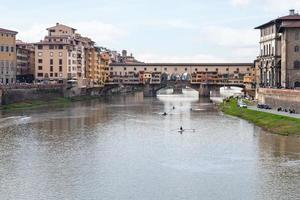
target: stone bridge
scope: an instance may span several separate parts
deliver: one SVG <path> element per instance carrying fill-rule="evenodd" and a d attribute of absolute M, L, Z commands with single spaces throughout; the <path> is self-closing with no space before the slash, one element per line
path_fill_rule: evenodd
<path fill-rule="evenodd" d="M 109 84 L 134 85 L 139 85 L 143 87 L 145 97 L 146 96 L 156 96 L 157 91 L 163 88 L 172 86 L 175 90 L 175 92 L 180 93 L 180 85 L 184 85 L 199 91 L 199 96 L 210 96 L 211 92 L 218 94 L 221 87 L 228 86 L 244 87 L 244 77 L 251 74 L 252 63 L 141 63 L 129 64 L 111 63 L 109 69 Z"/>

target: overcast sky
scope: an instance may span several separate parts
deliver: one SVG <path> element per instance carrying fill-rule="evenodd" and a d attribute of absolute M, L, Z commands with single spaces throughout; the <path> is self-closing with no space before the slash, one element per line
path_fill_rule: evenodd
<path fill-rule="evenodd" d="M 74 27 L 84 36 L 91 37 L 100 46 L 105 46 L 111 49 L 119 50 L 126 49 L 134 54 L 137 59 L 147 62 L 252 62 L 259 52 L 258 47 L 259 33 L 254 27 L 279 16 L 288 15 L 288 10 L 292 8 L 300 11 L 300 0 L 182 0 L 74 0 L 8 0 L 0 0 L 0 27 L 19 31 L 18 39 L 28 42 L 36 42 L 42 39 L 46 33 L 45 29 L 53 25 L 57 22 Z"/>

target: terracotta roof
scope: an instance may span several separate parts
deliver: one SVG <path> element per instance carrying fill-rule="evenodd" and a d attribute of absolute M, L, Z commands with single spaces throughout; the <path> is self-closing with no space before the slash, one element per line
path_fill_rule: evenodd
<path fill-rule="evenodd" d="M 46 30 L 53 29 L 57 27 L 58 26 L 69 28 L 76 31 L 76 29 L 66 25 L 57 23 L 55 26 L 47 28 Z"/>
<path fill-rule="evenodd" d="M 277 23 L 284 21 L 297 21 L 299 20 L 300 22 L 300 15 L 296 14 L 295 15 L 291 15 L 280 17 L 276 19 L 270 21 L 257 27 L 254 28 L 256 29 L 260 29 L 269 25 Z"/>
<path fill-rule="evenodd" d="M 15 36 L 18 32 L 6 29 L 0 28 L 0 32 L 12 34 L 15 34 Z"/>
<path fill-rule="evenodd" d="M 121 66 L 119 67 L 126 66 L 161 66 L 163 67 L 168 66 L 172 67 L 172 66 L 176 67 L 189 66 L 213 66 L 217 67 L 236 66 L 253 66 L 253 63 L 135 63 L 131 64 L 125 63 L 111 63 L 110 66 L 114 66 L 116 67 Z"/>
<path fill-rule="evenodd" d="M 291 21 L 283 22 L 279 29 L 279 31 L 280 33 L 283 29 L 288 28 L 300 28 L 300 20 L 298 21 Z"/>

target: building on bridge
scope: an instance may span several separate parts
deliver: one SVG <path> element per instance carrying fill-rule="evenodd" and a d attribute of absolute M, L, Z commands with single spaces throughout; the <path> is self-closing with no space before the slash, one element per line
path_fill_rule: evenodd
<path fill-rule="evenodd" d="M 109 74 L 111 83 L 134 84 L 145 84 L 146 82 L 152 84 L 160 84 L 165 81 L 172 80 L 170 81 L 183 80 L 188 81 L 192 84 L 205 84 L 228 85 L 243 85 L 244 81 L 244 77 L 251 74 L 253 67 L 253 63 L 137 63 L 133 64 L 115 63 L 110 63 Z"/>
<path fill-rule="evenodd" d="M 300 15 L 293 10 L 290 10 L 290 14 L 287 16 L 280 17 L 257 27 L 254 29 L 259 29 L 261 33 L 260 40 L 260 54 L 256 60 L 258 69 L 260 75 L 259 84 L 260 87 L 278 88 L 293 88 L 300 87 Z"/>

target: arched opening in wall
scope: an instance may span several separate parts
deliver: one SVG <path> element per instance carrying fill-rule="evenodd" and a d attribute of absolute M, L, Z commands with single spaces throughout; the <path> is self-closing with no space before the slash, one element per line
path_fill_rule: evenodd
<path fill-rule="evenodd" d="M 181 79 L 181 80 L 186 81 L 190 81 L 191 79 L 191 75 L 188 73 L 186 72 L 182 74 Z"/>
<path fill-rule="evenodd" d="M 161 76 L 161 82 L 165 82 L 169 80 L 170 78 L 168 74 L 169 73 L 164 72 Z"/>
<path fill-rule="evenodd" d="M 299 88 L 300 90 L 300 81 L 296 81 L 294 85 L 295 88 Z"/>
<path fill-rule="evenodd" d="M 171 81 L 174 81 L 181 80 L 181 76 L 179 74 L 175 73 L 173 73 L 170 78 Z"/>
<path fill-rule="evenodd" d="M 228 97 L 233 96 L 235 97 L 243 95 L 243 92 L 244 88 L 235 86 L 223 86 L 225 87 L 221 87 L 220 90 L 220 95 L 223 97 Z"/>

